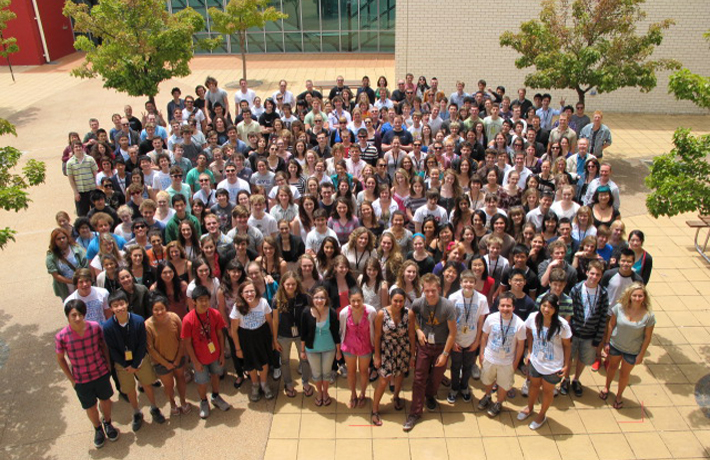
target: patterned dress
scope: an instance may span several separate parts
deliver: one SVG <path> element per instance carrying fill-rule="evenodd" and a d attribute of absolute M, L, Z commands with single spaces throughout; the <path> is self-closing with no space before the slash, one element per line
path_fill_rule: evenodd
<path fill-rule="evenodd" d="M 384 316 L 382 328 L 383 328 L 381 340 L 381 358 L 382 362 L 378 372 L 382 377 L 393 376 L 397 376 L 409 370 L 409 362 L 411 357 L 408 330 L 408 308 L 402 309 L 402 317 L 400 323 L 397 325 L 387 310 L 383 308 Z"/>

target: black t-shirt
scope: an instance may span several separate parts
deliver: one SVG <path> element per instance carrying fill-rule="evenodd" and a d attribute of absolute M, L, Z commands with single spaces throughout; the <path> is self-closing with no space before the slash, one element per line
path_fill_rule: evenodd
<path fill-rule="evenodd" d="M 539 294 L 540 288 L 540 284 L 537 275 L 534 270 L 533 270 L 528 267 L 526 267 L 525 277 L 526 281 L 525 287 L 523 289 L 524 292 L 529 295 L 530 291 L 534 291 Z M 505 270 L 501 278 L 501 285 L 509 289 L 510 287 L 509 278 L 511 273 L 514 268 L 511 266 Z"/>

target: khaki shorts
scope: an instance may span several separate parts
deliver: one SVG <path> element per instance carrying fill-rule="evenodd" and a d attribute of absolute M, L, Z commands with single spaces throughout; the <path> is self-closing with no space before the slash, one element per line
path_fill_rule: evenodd
<path fill-rule="evenodd" d="M 139 366 L 138 371 L 134 374 L 127 372 L 126 369 L 117 363 L 115 365 L 116 373 L 123 393 L 127 393 L 131 391 L 135 391 L 135 380 L 134 375 L 144 387 L 152 384 L 157 378 L 152 365 L 147 355 L 146 356 Z"/>
<path fill-rule="evenodd" d="M 514 376 L 515 370 L 512 365 L 500 365 L 494 364 L 486 360 L 484 360 L 482 368 L 481 381 L 487 386 L 496 383 L 501 388 L 507 391 L 513 387 L 514 383 Z"/>

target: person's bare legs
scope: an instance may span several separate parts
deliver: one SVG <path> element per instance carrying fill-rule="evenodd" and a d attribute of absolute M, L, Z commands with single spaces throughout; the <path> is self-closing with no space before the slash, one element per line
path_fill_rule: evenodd
<path fill-rule="evenodd" d="M 554 396 L 554 392 L 555 384 L 549 383 L 543 379 L 539 379 L 542 380 L 542 387 L 543 391 L 541 407 L 539 412 L 537 416 L 534 421 L 539 424 L 542 424 L 545 419 L 546 413 L 552 403 Z"/>
<path fill-rule="evenodd" d="M 174 389 L 175 385 L 174 371 L 167 374 L 159 375 L 159 378 L 164 387 L 164 391 L 172 409 L 176 408 Z"/>
<path fill-rule="evenodd" d="M 609 355 L 608 359 L 609 361 L 609 365 L 607 371 L 605 387 L 606 392 L 609 392 L 617 371 L 620 365 L 623 356 L 617 356 Z"/>
<path fill-rule="evenodd" d="M 347 371 L 347 380 L 349 389 L 351 393 L 351 397 L 347 407 L 351 408 L 355 407 L 357 403 L 357 369 L 358 357 L 353 355 L 345 355 L 345 360 Z"/>
<path fill-rule="evenodd" d="M 365 400 L 367 388 L 369 384 L 369 368 L 371 357 L 371 355 L 367 355 L 365 356 L 358 357 L 358 362 L 360 381 L 360 399 Z"/>
<path fill-rule="evenodd" d="M 616 401 L 621 401 L 623 393 L 628 384 L 630 377 L 631 372 L 635 366 L 629 363 L 622 359 L 621 364 L 621 368 L 619 377 L 618 390 L 616 397 Z"/>
<path fill-rule="evenodd" d="M 534 409 L 534 406 L 537 401 L 540 391 L 542 383 L 542 377 L 535 378 L 530 376 L 530 381 L 527 406 L 527 410 L 526 413 L 532 413 Z"/>
<path fill-rule="evenodd" d="M 387 378 L 380 376 L 377 383 L 373 396 L 372 408 L 372 412 L 377 413 L 379 412 L 379 407 L 381 399 L 384 394 L 390 380 L 391 376 L 387 377 Z M 397 394 L 395 392 L 395 397 Z"/>
<path fill-rule="evenodd" d="M 180 401 L 181 406 L 185 406 L 187 404 L 186 397 L 186 385 L 185 370 L 185 366 L 174 369 L 173 372 Z"/>

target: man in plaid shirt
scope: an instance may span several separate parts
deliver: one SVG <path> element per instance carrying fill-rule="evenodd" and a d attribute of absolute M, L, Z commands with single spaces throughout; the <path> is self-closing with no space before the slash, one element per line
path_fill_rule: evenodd
<path fill-rule="evenodd" d="M 86 305 L 82 300 L 76 299 L 67 301 L 64 310 L 69 324 L 58 333 L 55 338 L 55 348 L 58 364 L 73 386 L 80 401 L 95 429 L 94 444 L 98 449 L 102 447 L 107 436 L 110 441 L 116 441 L 120 435 L 111 422 L 111 415 L 113 390 L 109 378 L 109 355 L 101 327 L 98 323 L 85 320 L 87 309 Z M 98 398 L 103 416 L 103 424 L 100 419 L 97 404 Z"/>

